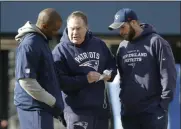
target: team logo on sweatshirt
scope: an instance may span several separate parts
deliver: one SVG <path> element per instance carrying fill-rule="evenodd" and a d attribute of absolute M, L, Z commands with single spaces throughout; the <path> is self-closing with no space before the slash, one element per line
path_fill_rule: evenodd
<path fill-rule="evenodd" d="M 90 61 L 86 61 L 85 63 L 78 65 L 81 66 L 85 66 L 90 67 L 96 70 L 97 72 L 99 64 L 99 60 L 88 60 Z"/>
<path fill-rule="evenodd" d="M 138 51 L 140 50 L 131 50 L 133 51 L 128 51 L 127 54 L 126 53 L 123 57 L 124 62 L 127 63 L 140 62 L 144 59 L 143 58 L 147 57 L 147 53 L 143 52 Z"/>
<path fill-rule="evenodd" d="M 74 58 L 75 59 L 78 64 L 79 62 L 79 66 L 82 67 L 90 67 L 97 71 L 99 66 L 99 64 L 100 54 L 96 52 L 85 52 L 81 53 Z M 87 60 L 89 61 L 86 61 Z"/>

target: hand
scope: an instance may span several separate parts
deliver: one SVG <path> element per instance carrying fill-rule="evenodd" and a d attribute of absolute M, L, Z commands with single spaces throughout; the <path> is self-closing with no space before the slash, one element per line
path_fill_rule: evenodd
<path fill-rule="evenodd" d="M 67 127 L 67 124 L 64 117 L 64 113 L 62 112 L 60 116 L 58 116 L 58 120 L 65 126 L 63 127 Z"/>
<path fill-rule="evenodd" d="M 90 71 L 87 76 L 87 79 L 89 83 L 92 83 L 98 81 L 101 75 L 100 73 L 94 71 Z"/>
<path fill-rule="evenodd" d="M 51 107 L 51 111 L 50 112 L 54 118 L 58 119 L 58 118 L 62 113 L 63 112 L 57 105 L 55 101 L 55 104 Z"/>
<path fill-rule="evenodd" d="M 58 119 L 58 118 L 62 113 L 62 111 L 56 106 L 55 105 L 52 109 L 52 112 L 51 112 L 54 118 Z"/>
<path fill-rule="evenodd" d="M 64 114 L 62 110 L 61 112 L 59 108 L 58 109 L 56 105 L 53 105 L 55 106 L 51 109 L 53 110 L 52 113 L 53 117 L 57 119 L 66 127 L 67 126 L 66 122 L 64 118 Z"/>
<path fill-rule="evenodd" d="M 112 70 L 104 70 L 103 74 L 104 76 L 103 80 L 106 81 L 107 81 L 111 79 L 111 76 Z"/>
<path fill-rule="evenodd" d="M 0 128 L 5 129 L 8 125 L 8 121 L 6 120 L 0 120 Z"/>
<path fill-rule="evenodd" d="M 103 79 L 105 81 L 107 81 L 111 79 L 111 75 L 105 75 Z"/>

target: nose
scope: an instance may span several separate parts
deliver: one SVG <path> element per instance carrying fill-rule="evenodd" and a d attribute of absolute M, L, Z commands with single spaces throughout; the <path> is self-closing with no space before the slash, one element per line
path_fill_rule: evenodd
<path fill-rule="evenodd" d="M 74 29 L 73 32 L 74 35 L 78 33 L 78 30 L 76 29 Z"/>
<path fill-rule="evenodd" d="M 123 33 L 123 32 L 120 28 L 119 32 L 121 36 Z"/>

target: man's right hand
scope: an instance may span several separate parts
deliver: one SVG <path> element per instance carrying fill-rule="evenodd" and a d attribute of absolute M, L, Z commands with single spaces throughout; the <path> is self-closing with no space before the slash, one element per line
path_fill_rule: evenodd
<path fill-rule="evenodd" d="M 62 115 L 61 113 L 59 117 L 58 115 L 58 120 L 62 123 L 64 127 L 67 127 L 67 125 L 66 121 L 64 117 L 64 113 L 62 111 Z"/>
<path fill-rule="evenodd" d="M 62 121 L 62 124 L 66 127 L 67 126 L 66 122 L 64 118 L 64 114 L 63 111 L 60 110 L 56 105 L 56 103 L 52 108 L 52 112 L 51 112 L 54 118 L 58 119 L 61 123 Z"/>
<path fill-rule="evenodd" d="M 98 81 L 101 75 L 100 73 L 94 71 L 90 71 L 87 75 L 87 79 L 89 83 L 92 83 Z"/>

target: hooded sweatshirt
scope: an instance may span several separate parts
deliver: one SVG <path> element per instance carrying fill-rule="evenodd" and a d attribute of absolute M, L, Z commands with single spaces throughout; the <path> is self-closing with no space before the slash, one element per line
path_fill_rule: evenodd
<path fill-rule="evenodd" d="M 56 100 L 56 101 L 55 105 L 61 110 L 63 110 L 63 103 L 61 93 L 58 82 L 54 66 L 52 54 L 50 49 L 48 45 L 48 41 L 46 36 L 34 25 L 32 24 L 28 21 L 24 26 L 19 29 L 18 30 L 18 35 L 14 38 L 19 42 L 19 46 L 17 47 L 16 54 L 15 80 L 16 78 L 14 93 L 14 104 L 18 107 L 24 110 L 40 110 L 45 109 L 48 111 L 52 112 L 52 108 L 46 104 L 42 102 L 35 99 L 24 90 L 34 88 L 29 84 L 24 86 L 29 86 L 27 89 L 21 85 L 19 80 L 23 80 L 33 79 L 37 81 L 38 83 L 42 88 L 35 89 L 37 90 L 32 89 L 31 92 L 35 92 L 39 91 L 43 89 L 44 90 L 53 96 Z M 34 84 L 36 83 L 31 83 Z M 38 93 L 33 93 L 36 94 Z"/>
<path fill-rule="evenodd" d="M 65 112 L 73 112 L 78 114 L 89 115 L 97 115 L 104 116 L 108 115 L 108 110 L 109 110 L 107 98 L 105 91 L 105 84 L 103 80 L 89 84 L 87 78 L 87 74 L 91 71 L 96 71 L 102 74 L 104 70 L 109 69 L 107 70 L 112 70 L 112 76 L 110 80 L 111 81 L 113 80 L 116 74 L 116 63 L 115 59 L 112 54 L 109 50 L 104 42 L 96 37 L 94 37 L 90 31 L 87 31 L 84 42 L 80 45 L 76 45 L 69 40 L 67 33 L 67 28 L 65 30 L 59 44 L 54 48 L 53 53 L 54 61 L 56 65 L 56 70 L 58 73 L 58 75 L 60 86 L 63 92 L 63 96 L 65 104 Z"/>
<path fill-rule="evenodd" d="M 164 110 L 168 110 L 168 106 L 173 97 L 174 91 L 176 84 L 176 74 L 175 63 L 171 48 L 168 42 L 161 37 L 161 36 L 157 34 L 153 27 L 147 24 L 141 24 L 143 31 L 140 36 L 129 42 L 124 40 L 120 43 L 119 48 L 117 54 L 117 63 L 121 78 L 121 83 L 120 87 L 121 87 L 120 97 L 122 105 L 122 115 L 133 115 L 150 109 L 157 106 L 161 107 Z"/>

